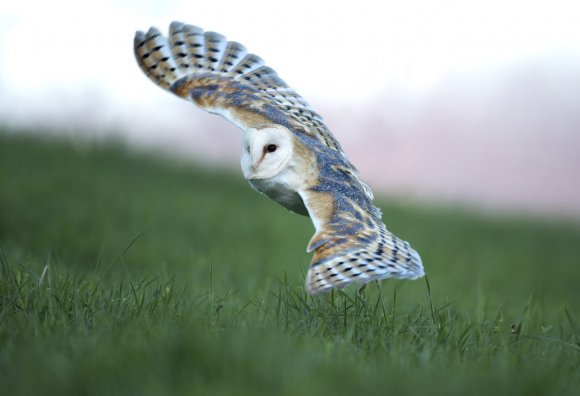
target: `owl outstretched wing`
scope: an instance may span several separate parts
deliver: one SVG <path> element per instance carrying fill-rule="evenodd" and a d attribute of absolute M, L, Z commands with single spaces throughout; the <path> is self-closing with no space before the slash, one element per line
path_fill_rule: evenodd
<path fill-rule="evenodd" d="M 425 276 L 420 256 L 409 244 L 388 231 L 381 219 L 381 213 L 364 191 L 365 186 L 358 183 L 358 178 L 342 160 L 330 150 L 318 149 L 316 153 L 316 159 L 320 172 L 316 182 L 299 192 L 316 228 L 316 233 L 308 245 L 307 252 L 314 251 L 311 266 L 307 274 L 306 289 L 311 294 L 321 294 L 333 288 L 341 288 L 353 283 L 361 283 L 388 278 L 413 279 Z"/>
<path fill-rule="evenodd" d="M 137 61 L 143 72 L 157 85 L 183 98 L 191 101 L 206 111 L 224 116 L 243 130 L 254 127 L 275 124 L 286 126 L 295 133 L 303 133 L 319 141 L 328 147 L 343 153 L 341 146 L 328 129 L 319 115 L 309 106 L 307 102 L 281 79 L 273 69 L 267 66 L 261 58 L 248 52 L 244 46 L 234 41 L 227 41 L 225 37 L 215 32 L 205 32 L 200 28 L 178 22 L 170 23 L 169 35 L 165 37 L 155 28 L 151 28 L 145 33 L 137 31 L 134 41 L 134 50 Z"/>

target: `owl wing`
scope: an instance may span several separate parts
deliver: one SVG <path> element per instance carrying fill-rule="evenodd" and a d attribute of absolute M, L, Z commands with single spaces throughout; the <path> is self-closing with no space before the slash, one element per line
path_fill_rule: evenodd
<path fill-rule="evenodd" d="M 306 289 L 311 294 L 318 294 L 326 292 L 333 288 L 342 288 L 354 282 L 361 283 L 387 278 L 414 279 L 425 276 L 420 256 L 409 244 L 388 231 L 381 219 L 381 211 L 374 206 L 365 190 L 366 186 L 359 181 L 357 175 L 331 151 L 320 145 L 316 151 L 316 159 L 320 173 L 316 182 L 299 192 L 303 200 L 316 229 L 316 233 L 308 245 L 307 252 L 315 251 L 306 280 Z"/>
<path fill-rule="evenodd" d="M 328 129 L 319 115 L 309 106 L 307 102 L 281 79 L 273 69 L 265 65 L 263 60 L 256 55 L 248 53 L 245 47 L 235 41 L 227 41 L 224 36 L 214 32 L 205 32 L 197 27 L 173 21 L 170 26 L 169 34 L 166 38 L 155 28 L 151 28 L 147 33 L 137 32 L 134 41 L 134 50 L 137 61 L 143 72 L 157 85 L 181 97 L 191 101 L 204 110 L 224 116 L 243 130 L 275 124 L 286 126 L 294 133 L 307 135 L 332 149 L 344 154 L 340 145 Z"/>

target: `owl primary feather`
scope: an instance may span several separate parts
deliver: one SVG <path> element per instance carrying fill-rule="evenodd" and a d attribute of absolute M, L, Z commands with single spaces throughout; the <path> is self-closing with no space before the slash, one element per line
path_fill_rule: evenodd
<path fill-rule="evenodd" d="M 372 202 L 373 196 L 370 188 L 359 179 L 357 172 L 319 115 L 260 58 L 248 52 L 244 46 L 214 32 L 206 32 L 195 26 L 172 22 L 168 36 L 164 36 L 155 28 L 136 33 L 134 44 L 135 55 L 140 68 L 155 84 L 193 103 L 204 110 L 222 116 L 237 125 L 242 131 L 241 165 L 244 176 L 254 188 L 293 212 L 311 217 L 316 231 L 306 250 L 314 253 L 306 280 L 306 289 L 311 294 L 320 294 L 335 288 L 342 288 L 354 282 L 361 284 L 387 278 L 417 279 L 425 274 L 419 254 L 411 246 L 388 231 L 381 219 L 381 212 Z"/>

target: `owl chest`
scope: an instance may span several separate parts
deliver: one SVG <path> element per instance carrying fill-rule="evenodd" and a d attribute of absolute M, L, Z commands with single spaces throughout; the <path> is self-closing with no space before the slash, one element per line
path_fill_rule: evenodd
<path fill-rule="evenodd" d="M 262 193 L 291 211 L 302 215 L 309 216 L 308 212 L 300 195 L 292 188 L 288 184 L 284 177 L 273 177 L 275 178 L 263 179 L 252 179 L 248 180 L 254 189 Z"/>

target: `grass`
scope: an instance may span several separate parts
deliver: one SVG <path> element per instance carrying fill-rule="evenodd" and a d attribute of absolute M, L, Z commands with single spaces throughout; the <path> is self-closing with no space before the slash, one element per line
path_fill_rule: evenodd
<path fill-rule="evenodd" d="M 452 208 L 421 207 L 379 199 L 387 226 L 420 250 L 429 276 L 428 281 L 389 281 L 370 285 L 362 293 L 353 288 L 316 298 L 305 295 L 303 284 L 310 257 L 303 251 L 314 230 L 308 219 L 292 214 L 251 190 L 238 172 L 205 169 L 191 164 L 130 152 L 115 144 L 79 144 L 14 133 L 0 133 L 0 390 L 9 395 L 52 394 L 152 394 L 355 394 L 541 394 L 576 395 L 580 390 L 580 226 L 572 221 L 477 215 Z"/>

